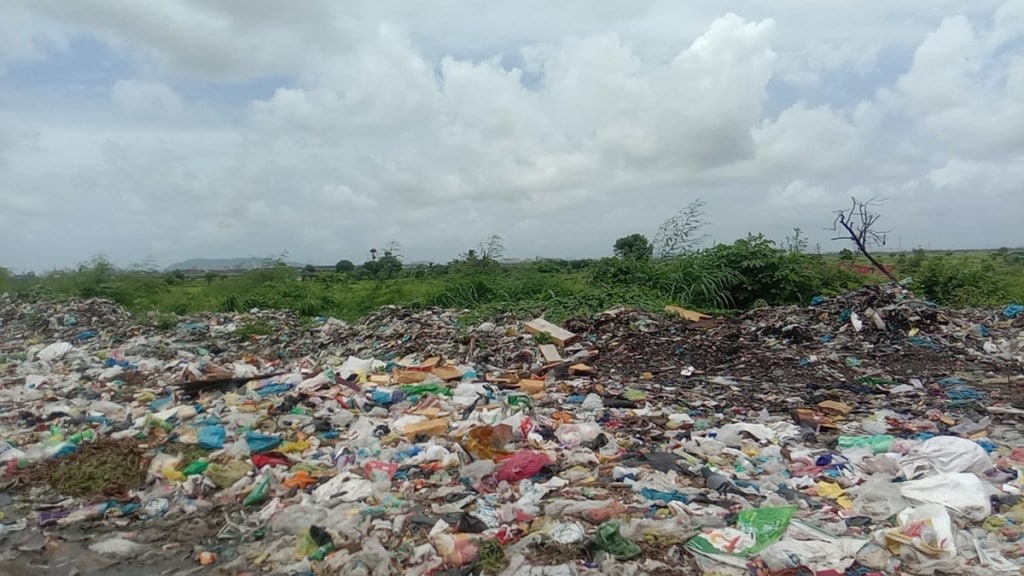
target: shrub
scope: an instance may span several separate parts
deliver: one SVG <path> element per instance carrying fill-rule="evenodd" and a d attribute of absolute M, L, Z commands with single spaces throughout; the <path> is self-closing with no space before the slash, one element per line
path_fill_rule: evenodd
<path fill-rule="evenodd" d="M 919 295 L 942 305 L 957 307 L 972 306 L 998 306 L 1012 299 L 1009 282 L 1005 275 L 1000 274 L 993 262 L 966 258 L 952 258 L 948 256 L 933 256 L 924 260 L 914 277 L 913 288 Z"/>

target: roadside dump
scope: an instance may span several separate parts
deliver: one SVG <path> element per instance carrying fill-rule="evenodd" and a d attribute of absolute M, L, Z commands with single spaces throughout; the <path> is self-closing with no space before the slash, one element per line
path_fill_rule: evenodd
<path fill-rule="evenodd" d="M 850 575 L 1019 573 L 1024 565 L 1024 314 L 1012 306 L 997 310 L 947 310 L 915 299 L 897 287 L 877 287 L 799 307 L 759 309 L 733 318 L 713 318 L 671 306 L 661 315 L 624 308 L 555 325 L 541 319 L 501 317 L 476 326 L 460 327 L 458 311 L 385 308 L 353 325 L 325 318 L 308 322 L 284 312 L 136 318 L 103 300 L 39 303 L 0 298 L 0 573 L 101 574 L 488 574 L 554 576 L 581 574 Z"/>

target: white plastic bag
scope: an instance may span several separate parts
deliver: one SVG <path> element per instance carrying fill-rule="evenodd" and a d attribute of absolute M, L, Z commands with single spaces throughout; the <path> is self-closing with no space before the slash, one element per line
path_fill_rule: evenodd
<path fill-rule="evenodd" d="M 931 557 L 944 558 L 952 558 L 956 556 L 957 551 L 954 539 L 952 522 L 948 512 L 942 505 L 928 504 L 919 507 L 907 509 L 898 515 L 898 527 L 887 532 L 886 537 L 890 542 L 898 542 L 903 545 L 909 546 Z"/>
<path fill-rule="evenodd" d="M 981 474 L 993 468 L 994 464 L 983 448 L 973 441 L 953 436 L 938 436 L 929 439 L 912 448 L 901 461 L 901 467 L 906 478 L 912 479 L 920 473 L 927 474 L 970 472 Z"/>
<path fill-rule="evenodd" d="M 773 430 L 761 424 L 743 423 L 731 423 L 723 426 L 718 430 L 717 436 L 717 440 L 728 446 L 736 448 L 741 446 L 742 434 L 746 434 L 752 437 L 758 441 L 768 441 L 773 440 L 776 436 Z"/>
<path fill-rule="evenodd" d="M 60 342 L 51 344 L 38 352 L 37 358 L 41 361 L 49 363 L 62 358 L 73 349 L 72 343 L 64 342 Z"/>
<path fill-rule="evenodd" d="M 897 484 L 901 495 L 912 502 L 941 505 L 958 515 L 977 521 L 983 521 L 991 512 L 991 505 L 988 491 L 983 481 L 972 473 L 956 473 L 954 474 L 942 474 L 921 479 Z"/>
<path fill-rule="evenodd" d="M 869 517 L 876 521 L 883 521 L 896 514 L 907 507 L 907 503 L 902 496 L 899 484 L 893 483 L 891 477 L 884 474 L 875 474 L 862 484 L 851 491 L 856 493 L 853 503 L 853 509 L 857 514 Z"/>

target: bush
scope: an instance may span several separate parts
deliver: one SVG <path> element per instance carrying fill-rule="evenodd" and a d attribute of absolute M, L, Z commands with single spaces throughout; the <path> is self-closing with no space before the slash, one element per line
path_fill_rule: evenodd
<path fill-rule="evenodd" d="M 948 256 L 934 256 L 924 259 L 914 277 L 913 289 L 921 296 L 940 304 L 954 307 L 977 306 L 1000 306 L 1013 298 L 1007 276 L 1000 273 L 993 262 L 966 258 L 952 258 Z"/>
<path fill-rule="evenodd" d="M 736 307 L 745 308 L 762 304 L 772 305 L 802 303 L 809 301 L 814 295 L 826 292 L 832 287 L 822 285 L 825 278 L 825 264 L 822 258 L 794 250 L 784 250 L 762 235 L 752 235 L 733 243 L 718 245 L 702 253 L 700 257 L 709 260 L 715 266 L 735 272 L 731 281 L 723 285 L 722 289 L 727 292 Z"/>

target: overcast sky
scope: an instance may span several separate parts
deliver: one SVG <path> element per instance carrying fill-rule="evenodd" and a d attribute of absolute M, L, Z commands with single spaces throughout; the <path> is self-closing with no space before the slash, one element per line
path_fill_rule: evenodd
<path fill-rule="evenodd" d="M 0 0 L 0 265 L 23 270 L 70 266 L 101 252 L 123 266 L 150 258 L 163 266 L 190 257 L 265 256 L 287 252 L 291 260 L 318 263 L 366 259 L 368 250 L 398 239 L 406 260 L 446 261 L 495 232 L 504 236 L 508 257 L 583 257 L 607 255 L 616 238 L 636 231 L 653 236 L 662 220 L 697 197 L 707 200 L 713 240 L 726 242 L 755 231 L 780 240 L 796 225 L 827 250 L 840 249 L 822 229 L 850 195 L 887 197 L 882 224 L 891 229 L 890 248 L 1024 245 L 1024 0 L 904 0 L 899 2 L 604 0 L 433 1 L 237 0 Z"/>

